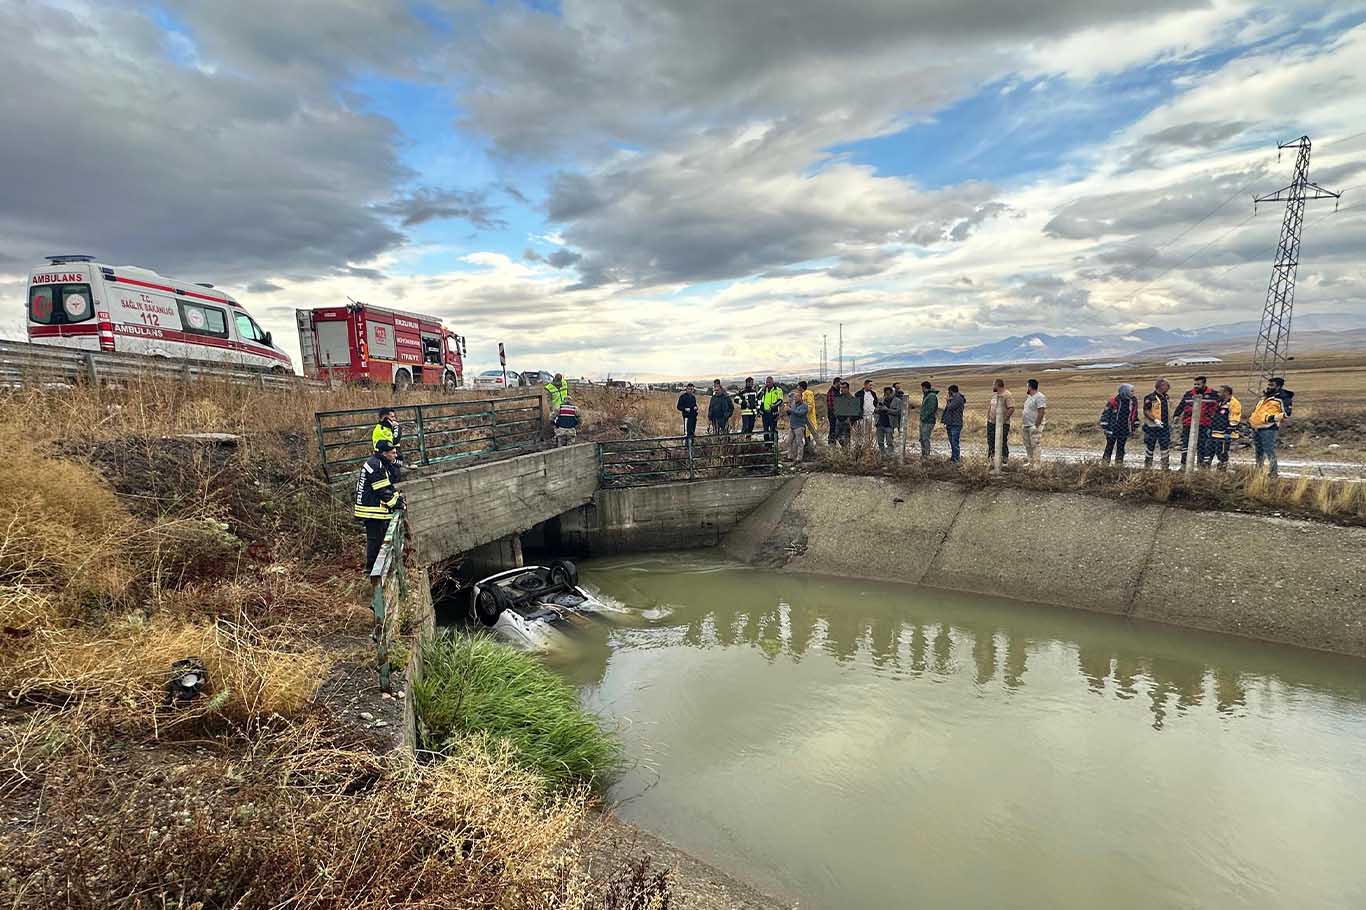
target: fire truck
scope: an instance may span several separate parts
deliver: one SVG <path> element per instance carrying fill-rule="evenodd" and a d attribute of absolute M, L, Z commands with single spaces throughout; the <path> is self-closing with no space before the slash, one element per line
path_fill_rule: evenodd
<path fill-rule="evenodd" d="M 310 378 L 372 384 L 391 384 L 397 392 L 415 386 L 436 387 L 454 390 L 464 386 L 463 368 L 464 338 L 445 328 L 439 318 L 352 301 L 348 305 L 295 311 L 304 375 Z"/>

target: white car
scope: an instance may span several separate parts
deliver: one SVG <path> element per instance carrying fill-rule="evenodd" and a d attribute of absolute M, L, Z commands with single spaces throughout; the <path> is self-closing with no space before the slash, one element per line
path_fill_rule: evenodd
<path fill-rule="evenodd" d="M 501 391 L 507 388 L 514 388 L 518 386 L 518 374 L 514 371 L 508 370 L 505 375 L 503 369 L 494 369 L 481 372 L 475 377 L 473 385 L 475 389 L 497 390 Z"/>
<path fill-rule="evenodd" d="M 469 611 L 471 622 L 487 627 L 512 643 L 534 650 L 543 650 L 561 641 L 573 628 L 590 622 L 590 614 L 605 612 L 608 607 L 578 586 L 577 570 L 569 560 L 555 560 L 544 566 L 529 566 L 507 570 L 487 577 L 476 583 L 471 590 Z"/>

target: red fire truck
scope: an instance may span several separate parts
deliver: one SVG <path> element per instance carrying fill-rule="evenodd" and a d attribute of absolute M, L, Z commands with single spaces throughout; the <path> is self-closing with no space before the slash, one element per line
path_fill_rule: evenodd
<path fill-rule="evenodd" d="M 464 338 L 446 329 L 438 318 L 414 313 L 389 309 L 353 301 L 346 305 L 295 311 L 305 377 L 372 384 L 389 383 L 399 392 L 413 386 L 443 386 L 450 391 L 464 386 L 463 369 Z"/>

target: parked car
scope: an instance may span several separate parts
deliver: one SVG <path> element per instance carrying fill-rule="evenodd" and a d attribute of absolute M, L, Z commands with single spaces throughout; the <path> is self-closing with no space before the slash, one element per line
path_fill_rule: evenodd
<path fill-rule="evenodd" d="M 504 370 L 500 368 L 483 371 L 475 377 L 473 385 L 474 389 L 495 390 L 503 390 L 510 387 L 516 387 L 519 383 L 519 374 L 512 370 L 506 371 L 506 386 Z"/>
<path fill-rule="evenodd" d="M 591 615 L 611 609 L 578 586 L 578 575 L 574 564 L 567 560 L 554 560 L 543 566 L 529 566 L 508 570 L 486 577 L 472 587 L 469 610 L 471 622 L 489 628 L 511 643 L 537 650 L 552 646 L 575 629 L 591 622 Z"/>

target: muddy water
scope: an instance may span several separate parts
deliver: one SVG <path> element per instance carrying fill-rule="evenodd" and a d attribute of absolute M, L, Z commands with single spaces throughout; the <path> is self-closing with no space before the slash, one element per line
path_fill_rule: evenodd
<path fill-rule="evenodd" d="M 599 625 L 550 661 L 582 690 L 584 701 L 619 724 L 635 766 L 613 790 L 620 814 L 722 868 L 812 908 L 1366 908 L 1366 663 L 1076 612 L 869 582 L 787 576 L 731 566 L 707 558 L 635 559 L 584 563 L 583 580 L 631 609 L 619 622 Z"/>

